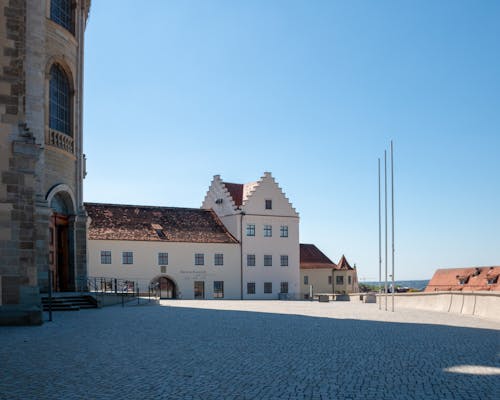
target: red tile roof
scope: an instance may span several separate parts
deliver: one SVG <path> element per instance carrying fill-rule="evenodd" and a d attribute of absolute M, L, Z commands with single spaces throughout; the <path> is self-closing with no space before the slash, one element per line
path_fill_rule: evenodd
<path fill-rule="evenodd" d="M 426 292 L 443 291 L 500 291 L 500 266 L 494 266 L 490 267 L 474 267 L 464 268 L 438 269 L 430 281 L 425 290 Z"/>
<path fill-rule="evenodd" d="M 236 239 L 230 234 L 212 210 L 184 208 L 106 204 L 90 203 L 85 203 L 85 208 L 91 219 L 91 223 L 88 230 L 88 239 L 93 240 L 120 240 L 153 241 L 187 242 L 198 243 L 237 243 Z"/>
<path fill-rule="evenodd" d="M 229 192 L 236 206 L 239 207 L 243 204 L 243 195 L 244 185 L 242 184 L 232 183 L 228 183 L 224 182 L 224 184 L 226 188 Z"/>
<path fill-rule="evenodd" d="M 338 264 L 337 265 L 337 269 L 342 270 L 353 270 L 353 269 L 347 261 L 344 255 L 343 254 Z"/>
<path fill-rule="evenodd" d="M 300 244 L 300 269 L 319 269 L 324 268 L 333 269 L 337 268 L 336 264 L 334 263 L 323 253 L 313 244 Z"/>

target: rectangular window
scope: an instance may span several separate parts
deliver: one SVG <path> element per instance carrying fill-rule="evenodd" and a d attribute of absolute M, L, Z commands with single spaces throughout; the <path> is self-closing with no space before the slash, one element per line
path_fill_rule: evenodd
<path fill-rule="evenodd" d="M 166 267 L 167 266 L 163 265 L 161 266 L 160 267 L 160 272 L 164 274 L 166 273 Z"/>
<path fill-rule="evenodd" d="M 280 258 L 280 266 L 284 267 L 287 266 L 288 266 L 288 255 L 281 255 Z"/>
<path fill-rule="evenodd" d="M 223 254 L 219 253 L 218 253 L 214 255 L 214 265 L 217 266 L 222 266 L 224 264 L 223 259 Z"/>
<path fill-rule="evenodd" d="M 288 293 L 288 282 L 281 282 L 280 287 L 280 293 Z"/>
<path fill-rule="evenodd" d="M 265 282 L 264 285 L 264 293 L 268 294 L 272 293 L 272 282 Z"/>
<path fill-rule="evenodd" d="M 246 235 L 249 236 L 255 236 L 255 224 L 247 224 L 246 231 Z"/>
<path fill-rule="evenodd" d="M 280 228 L 280 237 L 288 237 L 288 226 L 286 225 L 281 225 Z"/>
<path fill-rule="evenodd" d="M 110 264 L 112 263 L 111 258 L 111 251 L 101 251 L 101 264 Z"/>
<path fill-rule="evenodd" d="M 336 284 L 339 285 L 343 285 L 344 283 L 344 276 L 336 276 Z"/>
<path fill-rule="evenodd" d="M 272 225 L 264 225 L 264 237 L 272 237 Z"/>
<path fill-rule="evenodd" d="M 352 280 L 351 276 L 348 276 L 348 284 L 351 285 L 352 281 Z"/>
<path fill-rule="evenodd" d="M 247 294 L 255 294 L 255 282 L 248 282 L 247 285 Z"/>
<path fill-rule="evenodd" d="M 254 267 L 256 264 L 256 259 L 255 254 L 247 254 L 247 266 L 251 267 L 250 266 Z"/>
<path fill-rule="evenodd" d="M 265 201 L 265 209 L 268 210 L 272 209 L 272 201 L 273 200 L 267 199 Z"/>
<path fill-rule="evenodd" d="M 264 255 L 264 266 L 272 266 L 272 255 Z"/>
<path fill-rule="evenodd" d="M 308 283 L 308 276 L 304 276 L 304 284 L 307 285 Z"/>
<path fill-rule="evenodd" d="M 214 281 L 214 285 L 213 296 L 215 298 L 224 298 L 224 281 Z"/>
<path fill-rule="evenodd" d="M 202 253 L 196 253 L 195 256 L 195 265 L 200 266 L 204 265 L 204 254 Z"/>
<path fill-rule="evenodd" d="M 159 252 L 161 253 L 158 253 L 158 264 L 161 265 L 168 265 L 168 253 L 163 252 Z"/>
<path fill-rule="evenodd" d="M 332 275 L 328 276 L 328 284 L 330 284 L 331 286 L 332 282 L 332 276 L 330 276 Z"/>
<path fill-rule="evenodd" d="M 133 252 L 123 252 L 122 255 L 122 263 L 125 264 L 133 264 Z"/>

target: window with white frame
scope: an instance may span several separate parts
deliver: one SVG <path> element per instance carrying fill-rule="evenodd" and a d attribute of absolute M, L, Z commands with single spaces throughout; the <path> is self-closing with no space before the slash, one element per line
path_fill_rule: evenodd
<path fill-rule="evenodd" d="M 216 266 L 220 266 L 224 265 L 223 254 L 221 253 L 216 253 L 214 256 L 214 265 Z"/>
<path fill-rule="evenodd" d="M 112 262 L 111 255 L 111 251 L 106 251 L 102 250 L 100 255 L 101 257 L 101 264 L 111 264 Z"/>
<path fill-rule="evenodd" d="M 195 264 L 196 266 L 200 266 L 204 265 L 204 254 L 202 253 L 195 253 Z"/>
<path fill-rule="evenodd" d="M 249 236 L 255 236 L 255 224 L 247 224 L 246 229 L 246 235 Z"/>
<path fill-rule="evenodd" d="M 215 298 L 224 298 L 224 281 L 214 281 L 214 285 L 213 296 Z"/>
<path fill-rule="evenodd" d="M 336 285 L 343 285 L 344 283 L 344 276 L 342 275 L 338 275 L 340 276 L 336 276 Z"/>
<path fill-rule="evenodd" d="M 280 285 L 280 293 L 288 293 L 288 282 L 281 282 Z"/>
<path fill-rule="evenodd" d="M 280 265 L 281 267 L 285 267 L 289 265 L 288 262 L 288 255 L 281 255 L 280 258 Z"/>
<path fill-rule="evenodd" d="M 288 237 L 288 226 L 286 225 L 281 225 L 280 228 L 280 237 Z"/>
<path fill-rule="evenodd" d="M 122 263 L 125 264 L 133 264 L 133 252 L 126 251 L 128 252 L 122 252 Z"/>
<path fill-rule="evenodd" d="M 264 225 L 264 237 L 272 237 L 272 225 Z"/>
<path fill-rule="evenodd" d="M 256 266 L 256 258 L 255 254 L 247 254 L 247 265 L 248 267 L 252 267 Z"/>
<path fill-rule="evenodd" d="M 272 255 L 264 255 L 264 266 L 272 266 Z"/>
<path fill-rule="evenodd" d="M 265 294 L 269 294 L 272 293 L 272 282 L 264 282 L 264 292 Z"/>
<path fill-rule="evenodd" d="M 256 292 L 255 282 L 247 282 L 247 294 L 255 294 Z"/>
<path fill-rule="evenodd" d="M 158 265 L 168 265 L 168 253 L 164 252 L 159 252 L 158 255 Z"/>

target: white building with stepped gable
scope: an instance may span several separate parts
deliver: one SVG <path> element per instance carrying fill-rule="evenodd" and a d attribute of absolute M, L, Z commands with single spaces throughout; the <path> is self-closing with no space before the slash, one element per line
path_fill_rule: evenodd
<path fill-rule="evenodd" d="M 90 218 L 88 233 L 88 250 L 89 277 L 116 278 L 136 282 L 144 292 L 150 284 L 162 287 L 162 297 L 189 299 L 257 299 L 300 298 L 300 281 L 299 215 L 269 172 L 259 180 L 248 184 L 225 183 L 218 174 L 214 177 L 200 209 L 87 203 L 86 208 Z"/>

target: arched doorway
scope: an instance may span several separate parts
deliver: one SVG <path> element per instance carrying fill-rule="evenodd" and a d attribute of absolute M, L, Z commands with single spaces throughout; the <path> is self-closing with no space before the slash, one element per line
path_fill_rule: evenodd
<path fill-rule="evenodd" d="M 75 279 L 73 257 L 74 249 L 71 244 L 73 241 L 73 204 L 70 194 L 63 192 L 58 192 L 51 197 L 49 205 L 53 212 L 50 219 L 49 230 L 49 261 L 52 278 L 52 289 L 55 291 L 71 291 L 75 289 Z"/>
<path fill-rule="evenodd" d="M 174 281 L 170 278 L 166 276 L 160 276 L 154 279 L 151 282 L 157 294 L 161 299 L 176 299 L 178 294 L 177 287 Z"/>

